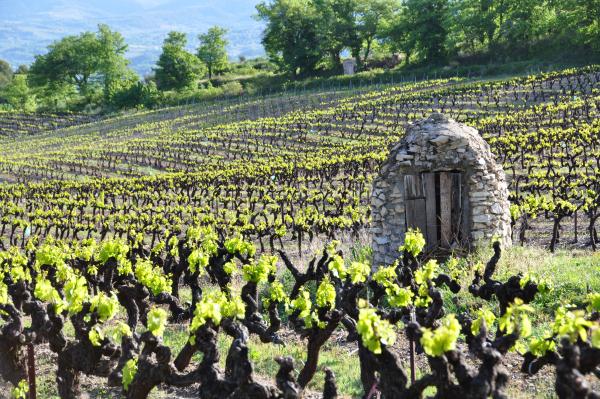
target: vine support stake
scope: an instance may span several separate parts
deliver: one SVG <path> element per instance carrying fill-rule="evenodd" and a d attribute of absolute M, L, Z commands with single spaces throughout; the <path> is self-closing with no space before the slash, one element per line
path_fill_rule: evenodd
<path fill-rule="evenodd" d="M 29 388 L 28 399 L 36 399 L 37 396 L 36 391 L 36 377 L 35 362 L 35 358 L 34 347 L 32 343 L 27 344 L 28 369 L 28 378 Z"/>
<path fill-rule="evenodd" d="M 574 214 L 574 240 L 576 244 L 578 241 L 578 218 L 577 211 L 575 211 Z"/>
<path fill-rule="evenodd" d="M 410 348 L 409 353 L 410 351 L 410 362 L 411 380 L 411 384 L 414 384 L 416 379 L 415 374 L 415 345 L 414 341 L 411 337 L 409 340 Z"/>
<path fill-rule="evenodd" d="M 415 360 L 415 343 L 411 334 L 409 338 L 409 344 L 410 364 L 411 380 L 411 384 L 414 384 L 416 379 Z M 411 310 L 411 322 L 415 322 L 416 319 L 414 307 Z"/>

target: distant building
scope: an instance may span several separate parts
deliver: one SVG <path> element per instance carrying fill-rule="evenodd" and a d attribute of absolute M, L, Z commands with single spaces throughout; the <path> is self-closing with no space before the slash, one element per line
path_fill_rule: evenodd
<path fill-rule="evenodd" d="M 351 75 L 355 74 L 357 64 L 355 59 L 351 58 L 343 61 L 344 76 L 345 75 Z"/>

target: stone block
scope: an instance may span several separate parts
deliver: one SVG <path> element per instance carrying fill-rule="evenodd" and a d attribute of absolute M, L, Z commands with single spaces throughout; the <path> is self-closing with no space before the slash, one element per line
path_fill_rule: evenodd
<path fill-rule="evenodd" d="M 389 243 L 390 241 L 388 237 L 382 236 L 374 236 L 374 242 L 378 244 L 379 245 L 384 245 Z"/>

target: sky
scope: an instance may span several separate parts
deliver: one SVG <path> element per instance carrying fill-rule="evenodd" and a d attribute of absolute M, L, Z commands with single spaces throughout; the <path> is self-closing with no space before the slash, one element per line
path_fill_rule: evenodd
<path fill-rule="evenodd" d="M 15 68 L 21 64 L 31 64 L 35 55 L 44 53 L 48 45 L 64 36 L 87 31 L 95 31 L 98 23 L 105 23 L 122 34 L 129 45 L 128 57 L 133 68 L 142 75 L 149 73 L 159 55 L 163 39 L 170 30 L 177 30 L 188 33 L 189 49 L 195 49 L 197 42 L 196 36 L 215 24 L 229 29 L 228 38 L 230 42 L 228 49 L 230 57 L 234 59 L 241 55 L 252 57 L 263 55 L 264 51 L 260 42 L 262 30 L 262 23 L 253 18 L 256 13 L 255 6 L 260 0 L 40 0 L 0 0 L 0 59 L 6 60 Z"/>

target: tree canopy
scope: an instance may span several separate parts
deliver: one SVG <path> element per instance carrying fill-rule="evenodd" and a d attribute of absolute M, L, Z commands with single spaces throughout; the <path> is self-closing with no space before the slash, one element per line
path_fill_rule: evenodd
<path fill-rule="evenodd" d="M 257 5 L 258 17 L 266 22 L 263 43 L 268 55 L 283 70 L 293 74 L 311 74 L 320 69 L 340 70 L 341 55 L 349 53 L 356 59 L 359 68 L 366 65 L 374 47 L 385 46 L 390 50 L 404 54 L 406 61 L 433 64 L 445 63 L 449 58 L 472 56 L 483 57 L 488 60 L 525 59 L 539 53 L 564 52 L 566 48 L 576 49 L 582 54 L 600 55 L 600 0 L 331 0 L 269 0 Z"/>
<path fill-rule="evenodd" d="M 325 35 L 319 28 L 320 17 L 314 3 L 310 1 L 298 0 L 277 0 L 270 3 L 260 3 L 257 7 L 259 18 L 267 22 L 262 41 L 266 52 L 274 63 L 284 70 L 290 72 L 295 76 L 300 75 L 308 75 L 314 72 L 322 58 L 325 45 L 323 39 Z"/>
<path fill-rule="evenodd" d="M 400 6 L 400 0 L 276 0 L 260 3 L 257 7 L 259 18 L 267 23 L 263 38 L 263 44 L 269 57 L 284 70 L 294 74 L 308 75 L 320 67 L 341 71 L 341 53 L 348 48 L 360 66 L 369 57 L 375 39 L 383 34 L 397 13 Z"/>
<path fill-rule="evenodd" d="M 218 73 L 222 71 L 227 67 L 228 59 L 226 47 L 229 43 L 225 37 L 227 30 L 218 26 L 214 26 L 209 29 L 207 33 L 201 34 L 198 37 L 200 43 L 197 52 L 198 58 L 203 62 L 207 69 L 208 73 L 208 78 L 211 79 L 214 73 Z"/>
<path fill-rule="evenodd" d="M 4 87 L 8 85 L 12 79 L 13 75 L 13 72 L 9 63 L 5 61 L 0 59 L 0 88 Z"/>
<path fill-rule="evenodd" d="M 412 39 L 408 42 L 413 48 L 403 50 L 407 51 L 418 51 L 424 60 L 435 63 L 439 63 L 445 59 L 445 43 L 448 33 L 447 27 L 448 11 L 448 4 L 447 0 L 406 0 L 403 5 L 403 11 L 399 20 L 400 26 L 400 30 L 404 30 L 404 34 L 411 35 Z"/>
<path fill-rule="evenodd" d="M 357 28 L 359 41 L 357 46 L 352 49 L 352 53 L 357 60 L 359 65 L 364 64 L 369 57 L 375 40 L 384 38 L 386 33 L 393 22 L 399 15 L 400 3 L 394 0 L 359 0 L 356 7 Z"/>
<path fill-rule="evenodd" d="M 50 45 L 46 54 L 36 56 L 35 60 L 31 66 L 28 75 L 30 84 L 35 87 L 50 86 L 58 86 L 64 84 L 71 84 L 76 86 L 81 94 L 87 95 L 92 87 L 96 85 L 102 88 L 105 96 L 110 96 L 111 88 L 122 83 L 138 79 L 128 67 L 129 62 L 124 56 L 128 46 L 120 33 L 112 31 L 105 25 L 99 25 L 97 33 L 87 32 L 76 35 L 68 36 Z"/>
<path fill-rule="evenodd" d="M 26 75 L 15 74 L 9 83 L 3 88 L 1 97 L 11 106 L 17 109 L 30 112 L 36 110 L 36 100 L 34 95 L 28 85 Z"/>
<path fill-rule="evenodd" d="M 164 90 L 180 89 L 190 87 L 203 73 L 203 67 L 198 58 L 186 50 L 187 40 L 185 33 L 171 31 L 165 39 L 163 45 L 162 52 L 154 70 L 157 85 L 159 89 Z"/>

